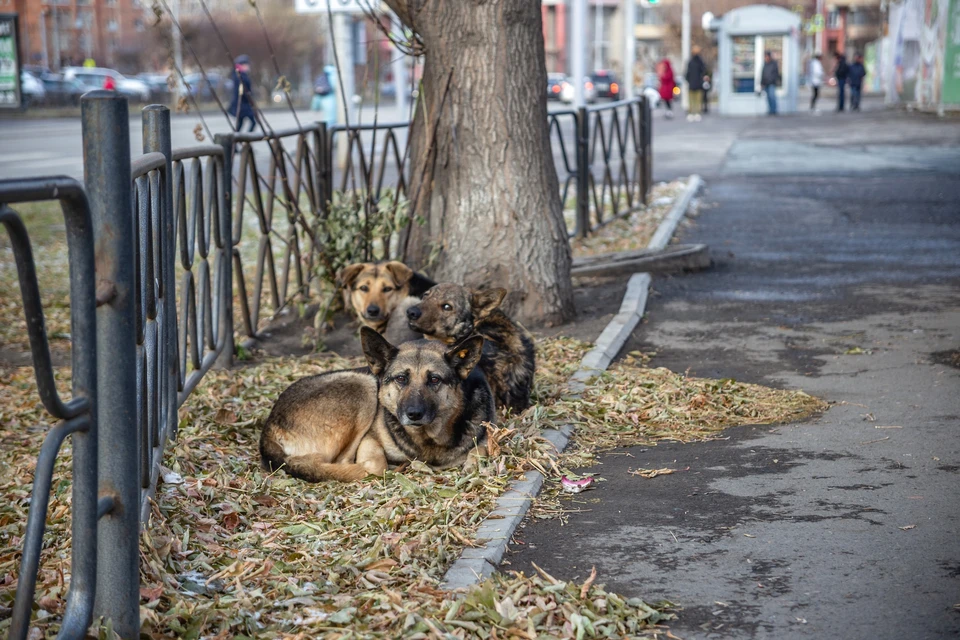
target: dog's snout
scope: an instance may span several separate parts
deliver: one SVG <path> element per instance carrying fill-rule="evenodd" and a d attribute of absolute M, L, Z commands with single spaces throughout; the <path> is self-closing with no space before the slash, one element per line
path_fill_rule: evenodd
<path fill-rule="evenodd" d="M 366 309 L 366 313 L 368 317 L 375 317 L 379 316 L 381 311 L 379 306 L 375 304 L 370 304 Z"/>
<path fill-rule="evenodd" d="M 415 422 L 422 420 L 425 412 L 422 406 L 418 406 L 416 407 L 408 407 L 406 410 L 406 415 L 408 419 Z"/>
<path fill-rule="evenodd" d="M 418 306 L 414 306 L 407 309 L 407 315 L 408 319 L 414 321 L 419 319 L 422 314 L 421 310 Z"/>

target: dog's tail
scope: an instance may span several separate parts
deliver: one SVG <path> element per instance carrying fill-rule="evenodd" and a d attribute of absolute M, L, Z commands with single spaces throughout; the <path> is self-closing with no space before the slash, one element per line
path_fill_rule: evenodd
<path fill-rule="evenodd" d="M 311 482 L 317 482 L 331 480 L 346 482 L 352 482 L 359 481 L 371 474 L 362 464 L 350 463 L 328 463 L 324 456 L 313 455 L 293 456 L 286 459 L 284 468 L 287 473 L 296 478 Z"/>

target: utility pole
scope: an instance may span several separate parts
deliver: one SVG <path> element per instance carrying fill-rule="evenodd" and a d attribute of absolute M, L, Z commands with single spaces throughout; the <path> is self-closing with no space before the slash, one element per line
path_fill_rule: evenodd
<path fill-rule="evenodd" d="M 408 106 L 407 92 L 409 88 L 406 76 L 406 57 L 398 48 L 393 52 L 394 58 L 391 63 L 396 101 L 396 106 L 402 118 L 406 117 L 405 112 Z"/>
<path fill-rule="evenodd" d="M 584 84 L 585 70 L 585 29 L 587 18 L 587 0 L 571 0 L 571 16 L 570 23 L 572 30 L 570 38 L 571 81 L 574 85 L 575 93 L 574 106 L 578 108 L 585 106 Z"/>
<path fill-rule="evenodd" d="M 629 99 L 633 97 L 633 75 L 636 58 L 636 39 L 635 32 L 636 10 L 636 0 L 624 0 L 624 18 L 625 30 L 624 37 L 625 41 L 624 52 L 624 61 L 621 86 L 622 90 L 620 96 L 621 99 Z"/>
<path fill-rule="evenodd" d="M 39 16 L 40 32 L 42 48 L 42 56 L 41 60 L 42 64 L 45 68 L 50 68 L 48 52 L 47 33 L 46 18 L 47 10 L 41 9 Z"/>
<path fill-rule="evenodd" d="M 52 12 L 54 31 L 54 52 L 53 63 L 50 67 L 55 71 L 59 71 L 61 64 L 61 53 L 59 33 L 59 18 L 57 6 L 55 2 L 52 6 Z"/>
<path fill-rule="evenodd" d="M 600 69 L 605 67 L 603 59 L 603 6 L 595 2 L 593 7 L 594 13 L 594 41 L 593 70 Z"/>
<path fill-rule="evenodd" d="M 176 69 L 183 73 L 183 64 L 181 38 L 179 26 L 179 22 L 180 0 L 171 0 L 170 5 L 172 20 L 171 30 L 173 51 L 173 61 Z M 188 89 L 185 87 L 181 87 L 181 82 L 179 78 L 179 74 L 175 73 L 176 80 L 173 96 L 175 105 L 179 104 L 181 88 Z"/>
<path fill-rule="evenodd" d="M 353 31 L 352 27 L 353 17 L 349 14 L 340 12 L 333 14 L 333 38 L 336 54 L 340 67 L 340 77 L 337 84 L 342 96 L 337 101 L 338 123 L 345 124 L 356 124 L 357 120 L 353 100 L 355 92 L 355 72 L 352 36 Z M 346 136 L 341 136 L 340 141 L 336 148 L 337 164 L 341 169 L 345 169 L 348 159 L 348 140 Z"/>
<path fill-rule="evenodd" d="M 686 73 L 686 68 L 690 58 L 691 42 L 691 31 L 690 0 L 682 0 L 682 62 L 680 72 L 682 75 Z M 685 78 L 681 83 L 682 87 L 682 105 L 684 109 L 688 109 L 689 91 Z"/>
<path fill-rule="evenodd" d="M 823 41 L 825 29 L 825 16 L 823 15 L 824 9 L 824 0 L 817 0 L 816 5 L 816 12 L 820 17 L 820 27 L 816 34 L 816 52 L 823 53 L 824 51 L 824 41 Z"/>

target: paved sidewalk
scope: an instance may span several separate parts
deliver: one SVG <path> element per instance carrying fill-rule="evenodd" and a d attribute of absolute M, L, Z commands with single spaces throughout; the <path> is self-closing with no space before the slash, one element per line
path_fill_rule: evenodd
<path fill-rule="evenodd" d="M 577 499 L 568 524 L 529 521 L 518 534 L 506 568 L 530 570 L 532 561 L 559 578 L 584 580 L 595 564 L 602 582 L 626 595 L 669 599 L 684 609 L 672 632 L 684 638 L 942 638 L 960 635 L 960 430 L 960 370 L 943 363 L 946 351 L 960 349 L 960 177 L 957 125 L 924 116 L 877 112 L 844 124 L 835 117 L 750 120 L 732 136 L 728 151 L 708 169 L 701 216 L 678 240 L 710 243 L 717 267 L 699 274 L 655 279 L 647 316 L 625 348 L 658 352 L 650 364 L 716 378 L 727 377 L 808 391 L 834 403 L 823 416 L 806 424 L 730 429 L 728 439 L 699 444 L 635 448 L 604 457 L 596 471 L 607 480 Z M 650 481 L 627 475 L 628 467 L 685 469 Z M 866 167 L 836 161 L 852 152 L 884 162 Z M 801 145 L 804 151 L 784 159 L 782 140 Z M 696 139 L 685 124 L 678 131 L 694 149 Z"/>

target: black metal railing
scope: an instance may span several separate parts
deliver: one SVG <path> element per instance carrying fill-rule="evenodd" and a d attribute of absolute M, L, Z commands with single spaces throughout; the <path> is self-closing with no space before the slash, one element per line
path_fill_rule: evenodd
<path fill-rule="evenodd" d="M 255 339 L 262 324 L 299 294 L 308 294 L 325 249 L 316 232 L 339 197 L 358 207 L 362 220 L 369 221 L 375 210 L 395 215 L 407 196 L 410 175 L 408 123 L 327 128 L 322 123 L 265 134 L 234 133 L 215 136 L 215 144 L 172 150 L 169 108 L 155 105 L 143 109 L 143 154 L 131 160 L 128 103 L 113 92 L 93 91 L 82 99 L 85 187 L 67 178 L 0 181 L 0 220 L 12 239 L 40 397 L 49 414 L 63 421 L 48 432 L 37 463 L 10 637 L 27 637 L 54 461 L 66 436 L 73 439 L 72 572 L 60 637 L 82 637 L 94 614 L 107 618 L 122 637 L 135 637 L 139 628 L 139 526 L 146 518 L 167 442 L 177 434 L 178 410 L 212 366 L 232 363 L 235 337 Z M 549 114 L 549 128 L 563 202 L 576 201 L 568 226 L 571 235 L 584 236 L 642 206 L 650 187 L 650 116 L 644 99 Z M 57 396 L 30 242 L 14 204 L 52 198 L 62 202 L 69 246 L 73 399 L 65 403 Z M 400 231 L 392 229 L 379 239 L 366 234 L 366 257 L 402 258 Z"/>
<path fill-rule="evenodd" d="M 27 639 L 39 566 L 55 461 L 66 438 L 72 438 L 72 535 L 71 578 L 60 638 L 83 638 L 92 618 L 97 570 L 98 481 L 97 477 L 98 419 L 96 301 L 105 292 L 96 290 L 93 231 L 90 208 L 82 185 L 73 179 L 58 177 L 0 182 L 0 222 L 9 235 L 15 259 L 38 392 L 43 406 L 52 417 L 61 421 L 46 434 L 37 459 L 9 637 L 15 640 Z M 57 391 L 33 254 L 27 231 L 15 208 L 17 204 L 58 199 L 63 212 L 69 251 L 72 360 L 72 398 L 65 402 Z M 104 496 L 103 512 L 112 507 L 112 497 Z"/>

